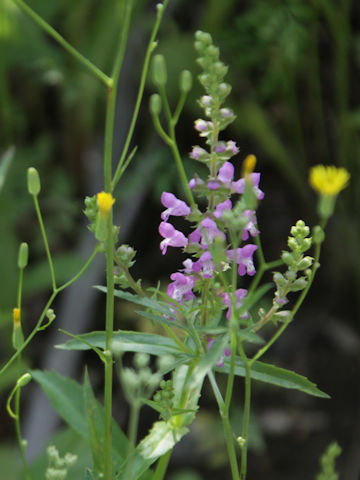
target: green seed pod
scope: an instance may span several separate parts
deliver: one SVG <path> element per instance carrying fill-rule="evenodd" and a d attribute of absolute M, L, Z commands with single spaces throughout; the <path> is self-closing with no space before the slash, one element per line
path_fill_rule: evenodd
<path fill-rule="evenodd" d="M 18 255 L 18 267 L 19 269 L 23 269 L 27 266 L 28 262 L 28 245 L 26 242 L 22 242 L 19 248 Z"/>
<path fill-rule="evenodd" d="M 152 115 L 156 115 L 156 116 L 160 114 L 162 107 L 162 101 L 160 95 L 156 94 L 152 94 L 154 95 L 151 95 L 149 103 L 149 108 Z"/>
<path fill-rule="evenodd" d="M 38 172 L 34 167 L 29 167 L 27 173 L 27 184 L 28 190 L 31 195 L 36 196 L 40 193 L 41 187 L 40 178 Z"/>
<path fill-rule="evenodd" d="M 298 270 L 305 270 L 311 266 L 313 261 L 313 258 L 309 256 L 307 256 L 303 258 L 297 265 Z"/>
<path fill-rule="evenodd" d="M 164 56 L 160 54 L 158 54 L 153 57 L 152 66 L 152 70 L 153 80 L 155 84 L 159 87 L 162 87 L 166 85 L 167 81 L 167 72 L 165 60 Z"/>
<path fill-rule="evenodd" d="M 191 90 L 192 86 L 192 75 L 190 71 L 186 70 L 185 70 L 181 72 L 180 77 L 180 88 L 181 92 L 186 93 L 187 93 Z"/>

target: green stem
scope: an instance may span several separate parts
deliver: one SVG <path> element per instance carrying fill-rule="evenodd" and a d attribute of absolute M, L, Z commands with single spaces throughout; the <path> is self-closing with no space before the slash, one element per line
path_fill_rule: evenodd
<path fill-rule="evenodd" d="M 35 194 L 33 197 L 36 211 L 40 228 L 48 260 L 50 271 L 53 291 L 56 291 L 56 284 L 55 273 L 52 259 L 50 251 L 46 233 L 41 213 L 37 196 Z"/>
<path fill-rule="evenodd" d="M 32 331 L 21 346 L 0 370 L 0 375 L 5 372 L 27 346 L 35 335 L 39 331 L 45 317 L 47 311 L 51 306 L 58 293 L 62 290 L 69 286 L 76 281 L 79 277 L 88 267 L 95 256 L 99 249 L 99 245 L 98 244 L 93 253 L 89 259 L 81 269 L 78 274 L 74 276 L 71 280 L 55 290 L 51 295 L 43 310 L 39 319 L 37 323 Z"/>
<path fill-rule="evenodd" d="M 108 87 L 110 87 L 112 83 L 112 79 L 110 78 L 97 67 L 89 60 L 85 57 L 68 42 L 52 27 L 44 20 L 33 10 L 25 3 L 21 0 L 14 0 L 15 3 L 36 23 L 44 30 L 57 42 L 71 55 L 83 65 L 87 69 L 91 72 L 101 81 Z"/>
<path fill-rule="evenodd" d="M 21 301 L 22 295 L 23 277 L 23 268 L 20 268 L 19 270 L 19 274 L 18 291 L 17 302 L 17 306 L 21 311 Z"/>
<path fill-rule="evenodd" d="M 114 190 L 123 173 L 122 166 L 125 161 L 133 135 L 141 104 L 145 87 L 146 80 L 149 68 L 151 56 L 156 46 L 156 42 L 155 41 L 165 9 L 168 3 L 168 0 L 163 1 L 162 8 L 158 10 L 157 18 L 149 41 L 142 70 L 138 92 L 136 101 L 129 129 L 121 156 L 118 163 L 111 185 L 111 191 Z"/>
<path fill-rule="evenodd" d="M 250 418 L 251 396 L 251 364 L 248 359 L 240 342 L 239 347 L 239 352 L 244 363 L 245 369 L 245 381 L 244 404 L 243 427 L 242 435 L 241 454 L 241 463 L 240 480 L 246 480 L 247 464 L 247 458 L 248 436 L 248 430 Z"/>
<path fill-rule="evenodd" d="M 128 431 L 128 442 L 127 463 L 126 470 L 124 478 L 130 480 L 132 477 L 132 471 L 133 467 L 135 450 L 137 433 L 139 421 L 140 408 L 137 401 L 136 403 L 131 403 L 129 424 Z"/>
<path fill-rule="evenodd" d="M 114 246 L 113 231 L 112 212 L 110 212 L 108 220 L 108 229 L 106 245 L 106 281 L 107 285 L 106 306 L 106 349 L 104 355 L 106 352 L 105 373 L 104 400 L 105 408 L 105 465 L 104 480 L 112 480 L 112 397 L 113 375 L 113 361 L 111 349 L 113 334 L 114 310 Z"/>
<path fill-rule="evenodd" d="M 26 459 L 26 454 L 25 452 L 26 448 L 21 434 L 20 417 L 20 406 L 21 388 L 17 388 L 15 395 L 15 419 L 14 417 L 15 424 L 16 434 L 20 452 L 21 460 L 23 465 L 25 477 L 26 480 L 31 480 L 29 472 L 28 465 Z M 22 360 L 20 354 L 18 357 L 18 375 L 20 379 L 22 369 Z"/>
<path fill-rule="evenodd" d="M 170 449 L 159 459 L 154 475 L 153 474 L 152 480 L 163 480 L 164 477 L 167 470 L 167 469 L 172 452 L 172 449 Z"/>

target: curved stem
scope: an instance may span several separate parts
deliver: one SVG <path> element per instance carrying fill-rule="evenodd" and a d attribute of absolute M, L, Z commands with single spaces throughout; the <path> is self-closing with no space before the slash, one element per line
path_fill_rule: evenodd
<path fill-rule="evenodd" d="M 54 39 L 58 43 L 71 55 L 83 65 L 87 69 L 91 72 L 103 83 L 108 87 L 110 87 L 113 81 L 103 72 L 77 50 L 68 42 L 52 27 L 42 18 L 24 2 L 21 0 L 14 0 L 15 3 L 36 23 Z"/>

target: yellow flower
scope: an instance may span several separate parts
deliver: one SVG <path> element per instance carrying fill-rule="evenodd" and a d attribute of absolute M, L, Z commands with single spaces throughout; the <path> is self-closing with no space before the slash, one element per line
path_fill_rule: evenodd
<path fill-rule="evenodd" d="M 336 195 L 347 186 L 350 176 L 349 172 L 344 168 L 339 168 L 331 166 L 318 165 L 310 169 L 309 182 L 313 189 L 323 195 L 330 196 L 334 196 Z"/>
<path fill-rule="evenodd" d="M 255 155 L 251 154 L 244 159 L 242 167 L 243 172 L 243 176 L 247 176 L 254 172 L 257 160 Z"/>
<path fill-rule="evenodd" d="M 115 201 L 116 200 L 112 197 L 111 193 L 101 192 L 97 194 L 97 202 L 99 210 L 100 215 L 104 217 L 108 216 Z"/>

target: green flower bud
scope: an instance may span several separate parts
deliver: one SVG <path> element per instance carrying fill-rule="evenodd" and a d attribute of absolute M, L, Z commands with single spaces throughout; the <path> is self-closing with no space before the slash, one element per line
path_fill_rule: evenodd
<path fill-rule="evenodd" d="M 186 93 L 187 93 L 191 90 L 192 86 L 192 75 L 190 71 L 189 70 L 185 70 L 181 72 L 180 77 L 180 88 L 181 92 Z"/>
<path fill-rule="evenodd" d="M 30 373 L 24 373 L 17 381 L 17 386 L 22 387 L 26 386 L 30 381 L 31 381 L 32 377 Z"/>
<path fill-rule="evenodd" d="M 140 353 L 136 353 L 134 356 L 134 364 L 138 370 L 139 370 L 149 366 L 150 358 L 149 354 L 141 352 Z"/>
<path fill-rule="evenodd" d="M 293 265 L 294 261 L 293 255 L 290 252 L 284 251 L 281 256 L 281 258 L 284 262 L 285 264 L 289 266 Z"/>
<path fill-rule="evenodd" d="M 211 57 L 212 57 L 212 59 L 218 60 L 219 56 L 219 49 L 215 46 L 210 44 L 206 50 L 206 54 Z"/>
<path fill-rule="evenodd" d="M 151 95 L 149 103 L 149 108 L 152 115 L 156 115 L 156 116 L 160 114 L 162 107 L 162 101 L 160 95 L 156 94 L 152 94 L 154 95 Z"/>
<path fill-rule="evenodd" d="M 40 193 L 41 188 L 40 179 L 38 172 L 34 167 L 30 167 L 27 171 L 27 185 L 28 191 L 31 195 L 36 196 Z"/>
<path fill-rule="evenodd" d="M 313 261 L 313 258 L 309 256 L 307 256 L 300 260 L 300 261 L 297 265 L 298 270 L 305 270 L 311 266 Z"/>
<path fill-rule="evenodd" d="M 280 273 L 279 272 L 275 272 L 273 275 L 273 280 L 276 285 L 282 288 L 283 288 L 287 285 L 287 281 L 284 276 Z"/>
<path fill-rule="evenodd" d="M 167 81 L 167 73 L 165 59 L 163 55 L 159 54 L 158 54 L 153 57 L 152 66 L 152 70 L 153 80 L 155 84 L 159 87 L 162 87 L 166 85 Z"/>
<path fill-rule="evenodd" d="M 307 286 L 307 279 L 304 277 L 299 277 L 290 287 L 290 291 L 294 292 L 302 290 Z"/>
<path fill-rule="evenodd" d="M 203 32 L 199 30 L 195 32 L 195 38 L 197 41 L 202 43 L 206 45 L 211 45 L 212 43 L 212 38 L 210 34 L 206 32 Z"/>
<path fill-rule="evenodd" d="M 18 255 L 18 267 L 19 269 L 23 269 L 27 266 L 28 262 L 28 245 L 26 242 L 22 242 L 19 248 Z"/>
<path fill-rule="evenodd" d="M 324 241 L 325 237 L 325 234 L 322 228 L 318 225 L 314 227 L 312 233 L 312 237 L 315 244 L 320 244 Z"/>

